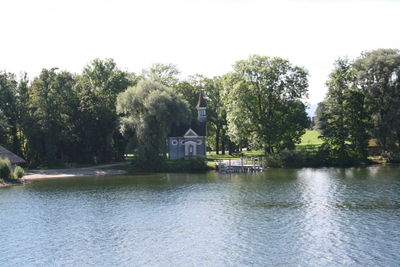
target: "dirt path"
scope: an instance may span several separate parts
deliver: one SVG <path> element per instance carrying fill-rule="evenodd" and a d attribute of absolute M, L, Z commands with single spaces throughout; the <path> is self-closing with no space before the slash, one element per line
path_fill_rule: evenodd
<path fill-rule="evenodd" d="M 50 178 L 73 177 L 78 176 L 89 176 L 110 175 L 126 174 L 126 171 L 122 170 L 107 169 L 107 168 L 117 166 L 125 163 L 113 163 L 115 164 L 110 164 L 94 166 L 90 167 L 78 168 L 56 169 L 42 170 L 36 170 L 28 172 L 23 176 L 23 180 L 43 179 Z"/>

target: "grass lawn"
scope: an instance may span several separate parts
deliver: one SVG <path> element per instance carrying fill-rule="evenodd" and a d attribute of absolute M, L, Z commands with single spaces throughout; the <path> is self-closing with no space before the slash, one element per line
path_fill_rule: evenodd
<path fill-rule="evenodd" d="M 324 141 L 320 138 L 319 137 L 320 133 L 318 131 L 314 130 L 307 130 L 305 134 L 303 135 L 301 139 L 301 144 L 300 142 L 299 146 L 314 145 L 321 145 L 323 142 Z"/>
<path fill-rule="evenodd" d="M 303 135 L 301 139 L 301 143 L 296 146 L 300 148 L 309 146 L 317 148 L 319 146 L 323 143 L 323 139 L 319 138 L 320 134 L 318 131 L 314 130 L 307 130 L 305 134 Z M 216 155 L 214 150 L 213 152 L 208 152 L 207 155 L 207 159 L 208 161 L 212 161 L 224 159 L 239 159 L 239 157 L 231 156 L 227 154 L 225 155 Z M 264 151 L 262 150 L 257 150 L 249 151 L 243 150 L 243 155 L 248 156 L 253 156 L 257 157 L 260 156 L 264 156 Z"/>

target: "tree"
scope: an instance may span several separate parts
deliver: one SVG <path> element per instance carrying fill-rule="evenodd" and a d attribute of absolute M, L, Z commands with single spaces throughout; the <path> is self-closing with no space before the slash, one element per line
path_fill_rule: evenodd
<path fill-rule="evenodd" d="M 78 82 L 75 89 L 79 98 L 79 117 L 77 118 L 75 128 L 79 139 L 78 146 L 80 160 L 85 162 L 98 161 L 102 162 L 111 160 L 113 156 L 117 158 L 121 156 L 125 144 L 122 139 L 117 129 L 116 96 L 130 86 L 136 83 L 136 77 L 118 69 L 116 63 L 111 59 L 101 60 L 96 58 L 85 67 L 82 74 L 78 78 Z"/>
<path fill-rule="evenodd" d="M 324 115 L 326 114 L 326 104 L 323 100 L 322 102 L 318 103 L 316 110 L 315 124 L 315 128 L 321 132 L 324 132 L 326 127 L 326 119 Z"/>
<path fill-rule="evenodd" d="M 16 153 L 21 155 L 22 152 L 21 149 L 18 136 L 18 132 L 20 128 L 20 119 L 19 115 L 20 107 L 18 101 L 18 83 L 14 74 L 5 72 L 0 72 L 0 110 L 3 122 L 2 133 L 1 143 Z"/>
<path fill-rule="evenodd" d="M 73 75 L 67 72 L 58 72 L 56 67 L 51 69 L 43 69 L 38 77 L 34 79 L 29 90 L 29 119 L 24 128 L 27 136 L 28 142 L 29 153 L 31 160 L 50 166 L 62 161 L 66 161 L 66 150 L 73 141 L 70 139 L 72 135 L 70 126 L 72 121 L 71 114 L 72 108 L 69 102 L 76 98 L 74 94 L 73 89 L 75 82 Z"/>
<path fill-rule="evenodd" d="M 226 76 L 224 84 L 225 90 L 225 103 L 227 110 L 227 116 L 229 132 L 229 136 L 233 138 L 238 134 L 249 136 L 252 140 L 254 145 L 259 145 L 264 148 L 265 153 L 272 153 L 296 142 L 303 133 L 308 125 L 306 113 L 304 112 L 299 115 L 305 118 L 295 116 L 292 112 L 298 112 L 301 107 L 300 100 L 306 96 L 308 84 L 307 79 L 307 70 L 297 66 L 292 66 L 289 61 L 279 58 L 271 58 L 263 56 L 255 55 L 246 60 L 242 60 L 235 63 L 233 72 Z"/>
<path fill-rule="evenodd" d="M 153 81 L 142 80 L 135 86 L 129 88 L 118 96 L 117 105 L 117 111 L 120 115 L 120 131 L 125 135 L 130 134 L 134 134 L 138 144 L 138 153 L 140 161 L 150 167 L 154 167 L 158 166 L 161 160 L 165 158 L 166 154 L 166 140 L 172 125 L 189 122 L 190 116 L 190 111 L 187 102 L 169 88 Z"/>
<path fill-rule="evenodd" d="M 397 148 L 396 142 L 400 142 L 400 120 L 399 116 L 400 112 L 400 50 L 396 49 L 379 49 L 372 51 L 363 53 L 354 63 L 354 67 L 357 72 L 357 84 L 365 98 L 365 103 L 368 109 L 373 127 L 371 132 L 372 136 L 376 138 L 379 144 L 382 148 L 385 154 L 391 155 Z"/>
<path fill-rule="evenodd" d="M 322 136 L 326 144 L 329 148 L 332 154 L 331 156 L 343 162 L 348 159 L 351 151 L 356 154 L 351 156 L 365 161 L 367 154 L 366 150 L 368 145 L 367 124 L 367 114 L 365 111 L 363 95 L 359 92 L 355 86 L 356 77 L 351 63 L 346 59 L 338 59 L 335 63 L 335 68 L 330 75 L 327 82 L 328 92 L 324 102 L 324 108 L 322 111 L 320 126 L 322 129 Z"/>
<path fill-rule="evenodd" d="M 146 69 L 142 70 L 142 75 L 141 75 L 144 79 L 156 82 L 161 84 L 167 87 L 171 87 L 175 86 L 178 82 L 179 80 L 177 76 L 178 76 L 180 72 L 175 64 L 169 64 L 155 63 L 148 69 Z"/>
<path fill-rule="evenodd" d="M 216 153 L 217 155 L 221 149 L 223 155 L 225 151 L 227 145 L 230 154 L 232 154 L 233 146 L 232 138 L 227 135 L 227 118 L 226 109 L 223 102 L 223 81 L 221 77 L 215 77 L 212 79 L 205 79 L 204 85 L 204 89 L 207 99 L 207 108 L 208 120 L 210 127 L 207 128 L 214 130 L 211 135 L 214 140 Z M 239 137 L 236 140 L 239 145 L 242 140 Z M 211 131 L 207 131 L 210 133 Z"/>
<path fill-rule="evenodd" d="M 181 81 L 176 84 L 173 88 L 173 91 L 178 94 L 179 94 L 188 102 L 190 110 L 191 110 L 192 117 L 197 117 L 197 111 L 196 107 L 199 97 L 200 90 L 203 89 L 192 84 L 190 80 L 188 81 Z"/>

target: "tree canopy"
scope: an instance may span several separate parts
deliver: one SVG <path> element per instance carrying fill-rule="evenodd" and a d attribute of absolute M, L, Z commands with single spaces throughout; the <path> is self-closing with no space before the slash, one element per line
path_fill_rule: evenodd
<path fill-rule="evenodd" d="M 264 148 L 266 154 L 288 147 L 293 147 L 294 143 L 298 142 L 308 124 L 305 107 L 301 99 L 307 95 L 307 89 L 308 85 L 307 78 L 308 74 L 306 70 L 300 67 L 292 65 L 289 61 L 279 58 L 271 58 L 263 56 L 255 55 L 246 60 L 242 60 L 235 63 L 233 72 L 225 76 L 224 82 L 225 94 L 224 98 L 227 110 L 227 117 L 229 133 L 233 138 L 245 135 L 250 136 L 254 146 L 259 145 Z"/>
<path fill-rule="evenodd" d="M 121 116 L 120 120 L 121 124 L 120 129 L 123 134 L 133 136 L 137 139 L 138 148 L 137 152 L 140 160 L 145 162 L 150 166 L 154 166 L 158 164 L 161 159 L 165 158 L 166 152 L 166 140 L 169 132 L 173 124 L 187 123 L 190 118 L 190 110 L 187 102 L 178 95 L 173 92 L 171 88 L 168 88 L 156 82 L 144 80 L 139 82 L 136 86 L 130 87 L 118 96 L 117 105 L 117 111 Z"/>
<path fill-rule="evenodd" d="M 232 71 L 219 77 L 208 78 L 198 74 L 192 75 L 183 80 L 179 79 L 179 71 L 174 64 L 154 64 L 139 75 L 120 70 L 113 59 L 95 59 L 85 66 L 81 73 L 75 74 L 55 68 L 43 69 L 39 75 L 30 80 L 25 73 L 18 80 L 15 74 L 0 71 L 0 144 L 26 159 L 31 166 L 51 166 L 73 163 L 105 162 L 122 159 L 128 145 L 135 150 L 140 160 L 156 163 L 165 157 L 167 136 L 172 124 L 184 123 L 197 116 L 196 104 L 201 91 L 207 103 L 207 143 L 219 153 L 239 151 L 244 147 L 255 149 L 263 148 L 265 154 L 272 154 L 287 149 L 293 149 L 309 125 L 304 102 L 308 93 L 308 73 L 304 68 L 294 65 L 282 58 L 254 55 L 234 63 Z M 362 161 L 366 160 L 369 138 L 376 139 L 383 156 L 392 160 L 400 157 L 399 147 L 400 139 L 400 51 L 396 49 L 379 49 L 363 53 L 353 61 L 345 59 L 337 59 L 327 82 L 328 91 L 324 100 L 318 105 L 316 123 L 324 140 L 322 152 L 332 159 L 343 159 L 352 158 Z"/>
<path fill-rule="evenodd" d="M 365 105 L 370 115 L 370 119 L 372 124 L 371 135 L 375 137 L 383 149 L 389 154 L 397 149 L 397 144 L 400 140 L 400 54 L 400 50 L 396 49 L 378 49 L 373 51 L 365 52 L 354 62 L 354 67 L 357 72 L 357 84 L 365 98 Z"/>

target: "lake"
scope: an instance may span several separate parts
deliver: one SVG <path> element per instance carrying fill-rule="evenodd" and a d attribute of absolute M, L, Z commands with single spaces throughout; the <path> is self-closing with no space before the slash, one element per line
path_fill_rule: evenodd
<path fill-rule="evenodd" d="M 89 177 L 37 180 L 23 186 L 0 188 L 0 266 L 239 266 L 254 265 L 348 266 L 399 266 L 400 259 L 400 167 L 385 167 L 376 166 L 367 168 L 277 169 L 267 169 L 264 173 L 250 174 L 220 174 L 213 172 L 202 174 L 152 174 L 129 176 Z"/>

